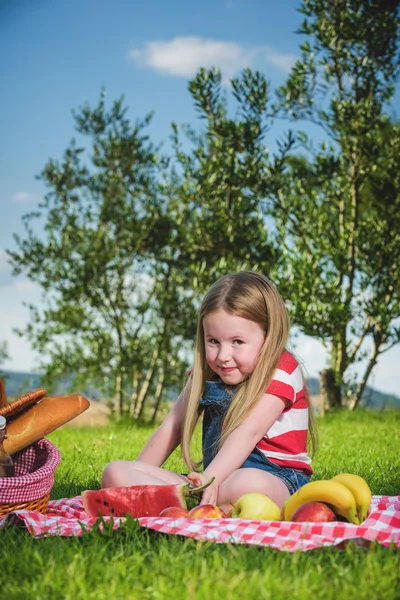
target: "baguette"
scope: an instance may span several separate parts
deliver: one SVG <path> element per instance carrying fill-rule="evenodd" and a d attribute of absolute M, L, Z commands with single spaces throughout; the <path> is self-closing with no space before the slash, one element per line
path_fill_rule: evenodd
<path fill-rule="evenodd" d="M 90 402 L 84 397 L 76 394 L 65 396 L 56 396 L 44 398 L 18 415 L 11 421 L 7 425 L 7 437 L 4 441 L 4 449 L 10 456 L 39 440 L 85 411 L 90 406 Z"/>

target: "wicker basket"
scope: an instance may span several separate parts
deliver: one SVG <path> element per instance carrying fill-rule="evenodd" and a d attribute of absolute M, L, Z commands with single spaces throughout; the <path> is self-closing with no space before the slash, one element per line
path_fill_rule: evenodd
<path fill-rule="evenodd" d="M 55 471 L 61 459 L 61 454 L 55 445 L 44 438 L 13 455 L 15 467 L 15 477 L 0 478 L 0 517 L 16 510 L 34 510 L 43 514 L 47 512 L 50 493 L 54 483 L 54 477 Z"/>

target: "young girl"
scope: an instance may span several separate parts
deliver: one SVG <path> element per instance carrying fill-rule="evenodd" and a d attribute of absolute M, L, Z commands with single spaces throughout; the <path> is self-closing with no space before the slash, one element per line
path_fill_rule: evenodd
<path fill-rule="evenodd" d="M 235 502 L 243 493 L 260 492 L 267 495 L 281 507 L 289 496 L 309 481 L 312 471 L 306 447 L 309 428 L 314 447 L 314 426 L 300 367 L 293 355 L 285 349 L 289 333 L 289 319 L 284 303 L 270 280 L 250 270 L 224 276 L 211 286 L 200 307 L 194 365 L 183 390 L 167 417 L 151 437 L 135 461 L 114 461 L 106 466 L 102 480 L 102 487 L 149 484 L 174 484 L 189 483 L 196 487 L 215 477 L 213 483 L 203 491 L 202 503 L 224 505 Z M 194 462 L 190 453 L 190 444 L 195 427 L 201 413 L 203 413 L 203 473 L 196 472 L 201 463 Z M 162 465 L 180 443 L 184 461 L 192 472 L 187 476 L 162 469 Z"/>

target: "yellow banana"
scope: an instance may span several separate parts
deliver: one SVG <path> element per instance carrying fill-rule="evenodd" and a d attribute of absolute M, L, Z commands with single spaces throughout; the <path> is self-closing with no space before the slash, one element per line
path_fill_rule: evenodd
<path fill-rule="evenodd" d="M 284 520 L 290 521 L 298 508 L 304 504 L 317 501 L 326 503 L 330 505 L 335 513 L 344 517 L 350 522 L 355 524 L 359 524 L 359 520 L 357 513 L 355 498 L 348 488 L 341 483 L 331 480 L 318 480 L 307 483 L 303 486 L 288 499 L 283 510 Z"/>
<path fill-rule="evenodd" d="M 357 509 L 357 513 L 360 523 L 362 523 L 366 519 L 371 501 L 372 497 L 371 491 L 366 481 L 361 477 L 357 475 L 348 473 L 342 473 L 333 477 L 332 480 L 340 483 L 349 489 L 353 495 L 355 499 Z"/>

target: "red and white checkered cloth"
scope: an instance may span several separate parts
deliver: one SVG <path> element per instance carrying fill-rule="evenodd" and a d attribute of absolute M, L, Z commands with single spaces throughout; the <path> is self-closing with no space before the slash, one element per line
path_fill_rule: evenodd
<path fill-rule="evenodd" d="M 55 470 L 61 459 L 61 455 L 57 447 L 48 440 L 44 438 L 17 453 L 13 457 L 15 468 L 15 477 L 0 478 L 0 504 L 18 504 L 37 500 L 47 495 L 53 487 Z"/>
<path fill-rule="evenodd" d="M 308 550 L 331 545 L 342 546 L 349 540 L 353 540 L 363 545 L 376 541 L 385 546 L 394 545 L 400 548 L 400 496 L 373 496 L 369 517 L 359 526 L 343 522 L 317 523 L 276 522 L 236 519 L 203 519 L 144 517 L 139 519 L 140 525 L 162 533 L 185 536 L 205 541 L 265 546 L 292 552 L 300 550 Z M 24 523 L 30 533 L 36 537 L 52 535 L 71 536 L 81 536 L 84 530 L 89 530 L 98 520 L 90 517 L 84 512 L 81 497 L 77 497 L 49 501 L 49 514 L 43 515 L 34 511 L 16 511 L 0 519 L 0 528 L 9 518 L 14 522 Z M 114 518 L 113 528 L 118 529 L 125 518 Z M 110 517 L 104 517 L 105 523 L 110 521 Z"/>

